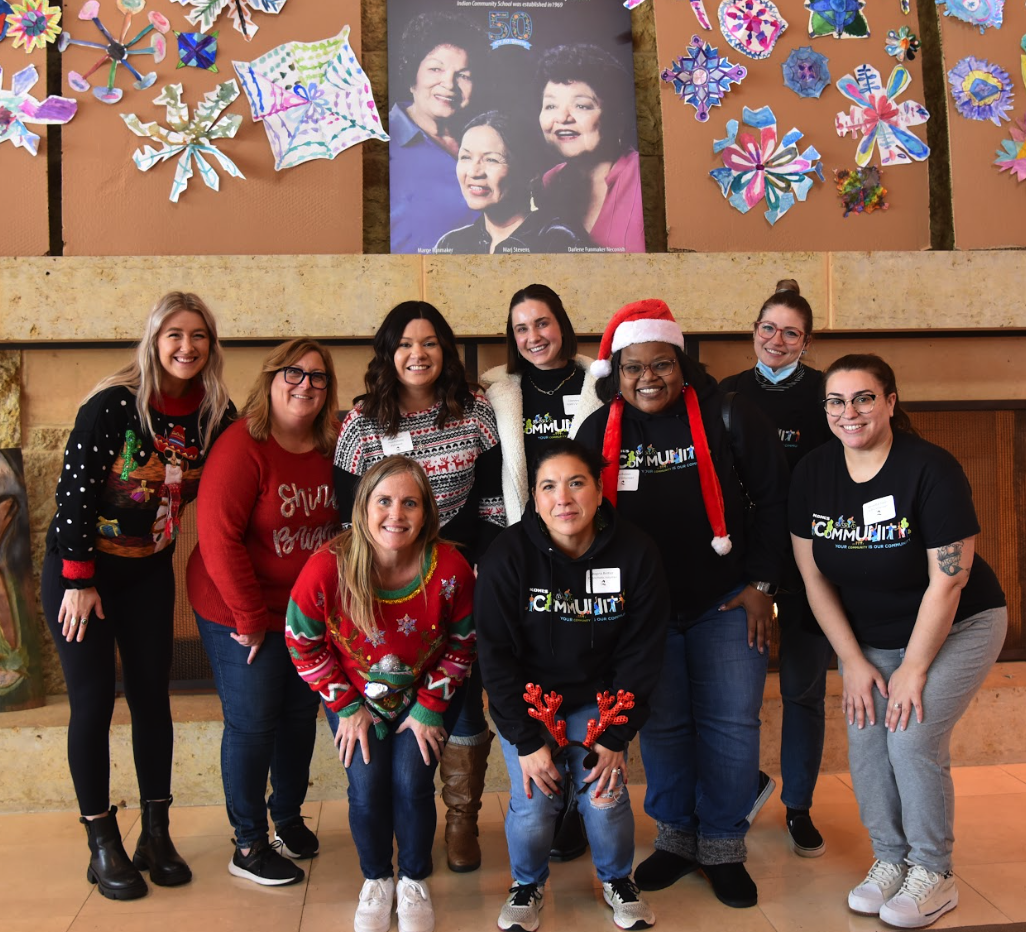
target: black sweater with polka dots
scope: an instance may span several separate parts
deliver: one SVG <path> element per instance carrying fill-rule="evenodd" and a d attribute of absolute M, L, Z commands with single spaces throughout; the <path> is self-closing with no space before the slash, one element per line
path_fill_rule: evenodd
<path fill-rule="evenodd" d="M 56 512 L 47 536 L 47 550 L 61 557 L 63 584 L 68 588 L 83 588 L 94 585 L 96 552 L 129 558 L 144 558 L 174 547 L 181 508 L 195 498 L 207 451 L 202 446 L 204 429 L 198 414 L 204 391 L 199 385 L 183 398 L 154 397 L 149 403 L 154 435 L 145 435 L 136 409 L 134 392 L 125 387 L 112 387 L 92 397 L 80 408 L 66 448 L 62 471 L 56 492 Z M 233 407 L 220 427 L 226 426 Z"/>

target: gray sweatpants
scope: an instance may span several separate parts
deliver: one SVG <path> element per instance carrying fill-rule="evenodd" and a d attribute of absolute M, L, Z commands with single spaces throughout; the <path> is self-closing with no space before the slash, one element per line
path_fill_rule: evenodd
<path fill-rule="evenodd" d="M 856 724 L 848 727 L 850 769 L 862 823 L 868 829 L 876 858 L 893 863 L 909 862 L 939 873 L 952 868 L 954 793 L 950 770 L 950 740 L 952 732 L 1001 651 L 1007 627 L 1007 611 L 1004 607 L 981 612 L 954 625 L 929 669 L 922 697 L 924 720 L 918 725 L 913 712 L 906 730 L 892 733 L 884 726 L 888 702 L 874 689 L 876 724 L 859 729 Z M 863 653 L 887 681 L 903 660 L 905 650 L 880 650 L 863 645 Z"/>

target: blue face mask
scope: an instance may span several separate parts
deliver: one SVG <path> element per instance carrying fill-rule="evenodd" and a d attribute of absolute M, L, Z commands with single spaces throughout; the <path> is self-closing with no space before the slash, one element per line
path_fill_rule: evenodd
<path fill-rule="evenodd" d="M 755 369 L 769 381 L 773 384 L 778 384 L 785 380 L 797 370 L 799 361 L 793 363 L 774 370 L 767 366 L 761 360 L 756 363 Z"/>

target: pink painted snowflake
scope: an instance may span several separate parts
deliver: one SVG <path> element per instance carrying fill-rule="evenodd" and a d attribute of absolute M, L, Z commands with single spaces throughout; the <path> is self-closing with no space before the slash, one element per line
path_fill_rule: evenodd
<path fill-rule="evenodd" d="M 1001 171 L 1008 171 L 1015 176 L 1019 182 L 1026 181 L 1026 114 L 1018 120 L 1013 122 L 1010 129 L 1011 139 L 1004 140 L 997 152 L 998 158 L 994 161 Z"/>

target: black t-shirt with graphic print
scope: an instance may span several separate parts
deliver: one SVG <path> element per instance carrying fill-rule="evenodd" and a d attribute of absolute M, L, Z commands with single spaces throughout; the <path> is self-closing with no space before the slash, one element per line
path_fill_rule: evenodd
<path fill-rule="evenodd" d="M 792 534 L 813 541 L 813 553 L 819 571 L 836 586 L 857 641 L 877 649 L 898 649 L 907 646 L 929 578 L 927 551 L 976 535 L 980 531 L 969 484 L 960 465 L 950 453 L 920 438 L 897 432 L 887 459 L 877 475 L 865 483 L 854 483 L 847 470 L 842 443 L 829 443 L 811 452 L 794 469 L 789 504 L 789 521 Z M 955 615 L 955 622 L 1006 603 L 993 569 L 977 554 Z"/>
<path fill-rule="evenodd" d="M 530 471 L 543 441 L 551 439 L 568 437 L 576 408 L 572 403 L 568 404 L 564 399 L 568 394 L 578 401 L 582 391 L 585 372 L 576 362 L 572 361 L 560 369 L 542 370 L 530 365 L 526 366 L 521 377 L 523 408 L 524 453 Z"/>

